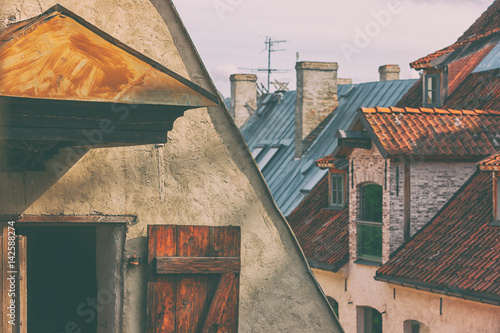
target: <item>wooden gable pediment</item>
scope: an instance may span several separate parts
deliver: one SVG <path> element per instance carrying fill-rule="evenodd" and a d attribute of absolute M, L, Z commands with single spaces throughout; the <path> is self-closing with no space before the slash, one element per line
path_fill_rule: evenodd
<path fill-rule="evenodd" d="M 220 98 L 183 77 L 125 45 L 92 25 L 60 5 L 56 5 L 40 16 L 13 25 L 0 32 L 0 117 L 0 140 L 40 140 L 61 141 L 77 143 L 86 139 L 83 131 L 99 130 L 104 134 L 99 142 L 90 142 L 90 146 L 154 143 L 166 142 L 166 132 L 172 128 L 174 121 L 188 109 L 220 105 Z"/>

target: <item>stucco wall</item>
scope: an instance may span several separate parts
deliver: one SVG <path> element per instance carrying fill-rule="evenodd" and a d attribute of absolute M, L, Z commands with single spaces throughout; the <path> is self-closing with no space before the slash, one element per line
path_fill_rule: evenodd
<path fill-rule="evenodd" d="M 350 263 L 343 272 L 334 273 L 321 270 L 313 269 L 314 274 L 322 286 L 326 295 L 334 298 L 339 304 L 339 319 L 346 333 L 357 333 L 356 320 L 356 306 L 370 306 L 382 313 L 383 325 L 383 332 L 395 333 L 403 331 L 403 323 L 407 320 L 416 320 L 428 326 L 431 333 L 468 333 L 472 332 L 491 333 L 499 333 L 500 323 L 500 307 L 461 299 L 394 285 L 373 280 L 377 267 L 361 265 Z M 440 297 L 443 299 L 442 314 L 440 314 Z M 347 291 L 344 291 L 344 284 L 347 276 Z"/>
<path fill-rule="evenodd" d="M 101 214 L 138 216 L 138 224 L 128 227 L 125 245 L 125 259 L 131 255 L 146 256 L 146 229 L 147 224 L 212 225 L 240 225 L 242 229 L 242 261 L 239 323 L 241 332 L 334 332 L 339 330 L 324 297 L 313 279 L 300 250 L 283 217 L 274 204 L 262 177 L 227 111 L 219 106 L 188 111 L 184 116 L 176 121 L 165 146 L 148 145 L 122 148 L 104 148 L 91 150 L 79 159 L 73 150 L 63 150 L 48 166 L 46 172 L 6 173 L 0 174 L 0 210 L 2 214 Z M 123 42 L 215 93 L 210 81 L 183 31 L 167 1 L 98 0 L 60 0 L 61 4 Z M 146 294 L 146 264 L 135 268 L 125 268 L 124 281 L 124 307 L 123 332 L 145 332 Z M 18 21 L 40 14 L 56 3 L 50 0 L 3 0 L 0 6 L 0 18 L 15 16 Z M 52 168 L 54 160 L 70 168 L 62 177 Z"/>

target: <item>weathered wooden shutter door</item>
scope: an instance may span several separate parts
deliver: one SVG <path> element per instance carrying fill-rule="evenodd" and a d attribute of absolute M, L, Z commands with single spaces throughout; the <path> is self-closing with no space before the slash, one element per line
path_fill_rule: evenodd
<path fill-rule="evenodd" d="M 240 255 L 240 227 L 232 227 L 182 226 L 164 225 L 149 225 L 148 230 L 148 314 L 147 333 L 203 333 L 222 332 L 233 333 L 238 331 L 238 321 Z"/>
<path fill-rule="evenodd" d="M 23 236 L 16 236 L 15 231 L 13 226 L 2 222 L 0 230 L 1 234 L 0 239 L 0 250 L 1 254 L 0 265 L 0 269 L 2 281 L 2 288 L 0 288 L 0 298 L 2 301 L 2 309 L 0 310 L 1 318 L 2 332 L 7 333 L 27 333 L 27 239 Z M 15 299 L 14 308 L 11 307 L 11 300 Z M 16 280 L 9 280 L 13 276 Z M 15 318 L 8 316 L 14 314 Z M 11 297 L 14 292 L 15 297 Z"/>

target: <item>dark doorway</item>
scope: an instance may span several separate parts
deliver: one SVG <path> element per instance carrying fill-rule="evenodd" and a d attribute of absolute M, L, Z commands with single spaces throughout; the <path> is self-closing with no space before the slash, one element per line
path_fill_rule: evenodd
<path fill-rule="evenodd" d="M 87 317 L 79 314 L 78 309 L 97 298 L 96 257 L 96 227 L 92 226 L 72 227 L 67 226 L 47 227 L 18 227 L 17 232 L 27 237 L 28 241 L 27 251 L 28 293 L 27 299 L 28 321 L 28 333 L 51 333 L 74 332 L 97 333 L 97 319 L 91 320 Z"/>

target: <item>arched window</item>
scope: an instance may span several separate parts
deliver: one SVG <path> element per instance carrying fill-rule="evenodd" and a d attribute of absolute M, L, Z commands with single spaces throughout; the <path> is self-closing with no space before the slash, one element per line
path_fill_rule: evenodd
<path fill-rule="evenodd" d="M 382 314 L 374 308 L 368 307 L 357 307 L 358 325 L 357 333 L 382 333 Z"/>
<path fill-rule="evenodd" d="M 331 297 L 329 296 L 327 296 L 327 300 L 328 300 L 335 313 L 337 316 L 338 319 L 339 317 L 339 306 L 337 301 Z"/>
<path fill-rule="evenodd" d="M 430 331 L 429 327 L 422 323 L 418 321 L 414 320 L 406 320 L 404 323 L 404 333 L 430 333 Z"/>
<path fill-rule="evenodd" d="M 382 193 L 383 191 L 382 186 L 375 184 L 366 184 L 361 187 L 361 221 L 378 222 L 382 223 Z"/>
<path fill-rule="evenodd" d="M 357 253 L 359 259 L 380 262 L 382 255 L 382 200 L 383 190 L 382 186 L 371 183 L 363 185 L 359 188 L 359 202 L 358 207 L 359 211 L 357 225 Z"/>

